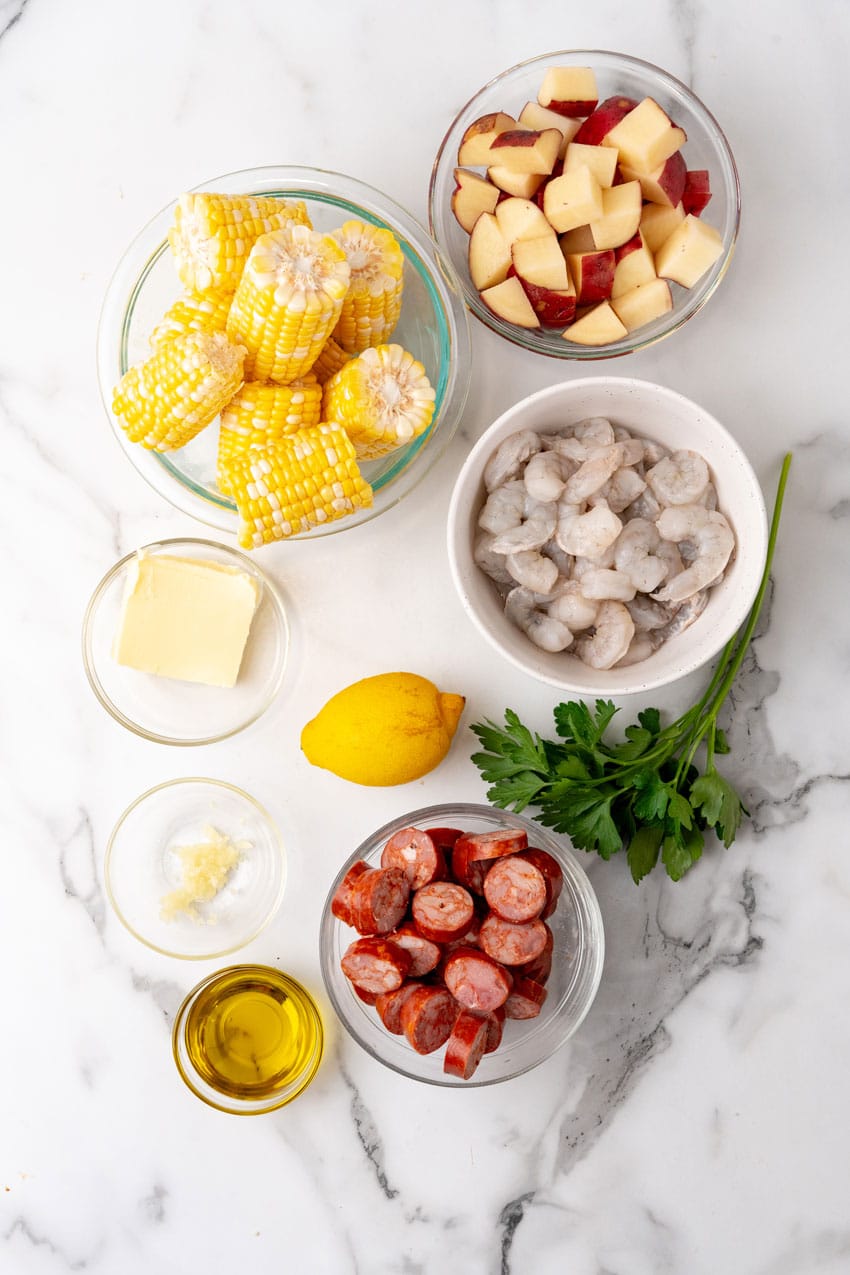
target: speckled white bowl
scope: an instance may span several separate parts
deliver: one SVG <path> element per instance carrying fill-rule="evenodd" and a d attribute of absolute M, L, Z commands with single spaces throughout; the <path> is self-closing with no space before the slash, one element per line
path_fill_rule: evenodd
<path fill-rule="evenodd" d="M 458 476 L 452 496 L 448 522 L 448 550 L 454 583 L 466 612 L 488 642 L 513 664 L 538 680 L 579 696 L 617 696 L 648 691 L 682 678 L 712 658 L 743 623 L 753 603 L 763 571 L 767 547 L 767 516 L 759 482 L 744 452 L 726 428 L 696 403 L 663 386 L 630 378 L 604 376 L 576 380 L 546 388 L 518 402 L 495 421 L 474 446 Z M 473 545 L 479 512 L 484 502 L 483 469 L 494 450 L 506 437 L 525 428 L 550 433 L 597 414 L 674 449 L 689 448 L 705 456 L 718 493 L 718 508 L 727 516 L 736 536 L 736 554 L 722 581 L 713 590 L 702 616 L 687 630 L 666 642 L 644 662 L 600 672 L 587 666 L 569 652 L 551 653 L 539 649 L 506 618 L 497 589 L 473 561 Z"/>

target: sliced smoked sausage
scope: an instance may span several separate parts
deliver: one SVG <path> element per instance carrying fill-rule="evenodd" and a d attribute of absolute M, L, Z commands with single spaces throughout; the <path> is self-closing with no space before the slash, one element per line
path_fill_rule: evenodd
<path fill-rule="evenodd" d="M 428 1054 L 441 1047 L 450 1036 L 459 1008 L 446 987 L 419 985 L 406 999 L 401 1008 L 400 1019 L 403 1033 L 414 1050 L 421 1054 Z"/>
<path fill-rule="evenodd" d="M 465 1080 L 473 1075 L 486 1049 L 488 1038 L 488 1017 L 462 1009 L 455 1022 L 446 1046 L 443 1069 L 446 1074 L 456 1076 Z"/>
<path fill-rule="evenodd" d="M 512 987 L 512 976 L 502 965 L 477 948 L 464 947 L 456 949 L 446 960 L 443 969 L 443 978 L 446 986 L 460 1005 L 467 1009 L 484 1013 L 492 1011 L 505 1004 Z"/>
<path fill-rule="evenodd" d="M 470 893 L 462 886 L 447 881 L 430 883 L 417 890 L 413 896 L 411 907 L 412 918 L 420 934 L 434 942 L 449 942 L 460 937 L 468 930 L 474 915 L 474 905 Z"/>
<path fill-rule="evenodd" d="M 518 855 L 498 859 L 493 864 L 484 881 L 484 895 L 492 911 L 506 920 L 518 923 L 533 920 L 541 914 L 547 902 L 547 887 L 546 880 L 537 865 Z"/>
<path fill-rule="evenodd" d="M 446 867 L 444 854 L 427 832 L 412 827 L 401 830 L 393 835 L 385 845 L 381 858 L 382 868 L 400 868 L 407 877 L 411 890 L 415 890 L 428 883 L 445 875 Z"/>
<path fill-rule="evenodd" d="M 409 884 L 405 873 L 397 868 L 370 868 L 355 879 L 350 888 L 348 903 L 352 926 L 362 935 L 386 935 L 401 922 L 407 909 L 410 892 Z"/>
<path fill-rule="evenodd" d="M 379 994 L 392 991 L 401 986 L 410 969 L 410 955 L 401 947 L 383 938 L 368 937 L 356 940 L 350 945 L 341 959 L 341 967 L 347 978 L 360 990 L 370 993 Z"/>
<path fill-rule="evenodd" d="M 467 834 L 459 839 L 455 847 L 469 847 L 469 857 L 471 861 L 478 859 L 492 859 L 526 850 L 528 843 L 527 833 L 520 829 L 506 828 L 485 833 Z"/>
<path fill-rule="evenodd" d="M 478 941 L 481 948 L 496 961 L 509 966 L 523 965 L 539 956 L 546 948 L 548 928 L 539 918 L 523 923 L 515 923 L 505 920 L 491 912 L 482 924 Z"/>

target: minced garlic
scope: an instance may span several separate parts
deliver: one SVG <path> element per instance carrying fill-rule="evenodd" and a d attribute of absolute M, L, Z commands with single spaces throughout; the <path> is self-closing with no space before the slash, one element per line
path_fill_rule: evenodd
<path fill-rule="evenodd" d="M 161 918 L 169 922 L 182 914 L 194 921 L 211 920 L 202 916 L 197 905 L 212 901 L 226 885 L 233 870 L 239 862 L 244 845 L 240 846 L 211 826 L 204 829 L 205 840 L 196 844 L 173 847 L 173 853 L 179 858 L 183 883 L 161 899 Z"/>

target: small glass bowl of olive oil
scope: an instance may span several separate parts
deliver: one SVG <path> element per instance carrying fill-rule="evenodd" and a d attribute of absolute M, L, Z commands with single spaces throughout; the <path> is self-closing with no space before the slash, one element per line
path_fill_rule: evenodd
<path fill-rule="evenodd" d="M 234 965 L 210 975 L 191 991 L 178 1011 L 173 1028 L 173 1052 L 180 1075 L 189 1088 L 207 1104 L 225 1112 L 244 1115 L 260 1114 L 280 1108 L 294 1099 L 309 1085 L 319 1066 L 323 1048 L 323 1025 L 317 1006 L 304 987 L 282 971 L 262 965 Z"/>

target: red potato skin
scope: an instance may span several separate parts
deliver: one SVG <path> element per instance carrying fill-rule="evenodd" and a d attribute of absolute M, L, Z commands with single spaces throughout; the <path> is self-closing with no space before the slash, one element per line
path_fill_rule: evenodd
<path fill-rule="evenodd" d="M 688 170 L 686 173 L 684 190 L 682 196 L 682 202 L 685 213 L 699 217 L 711 198 L 710 178 L 708 170 Z"/>
<path fill-rule="evenodd" d="M 618 264 L 625 257 L 629 255 L 634 251 L 639 250 L 642 246 L 642 242 L 640 232 L 637 232 L 634 236 L 623 244 L 614 249 L 615 257 L 615 263 Z"/>
<path fill-rule="evenodd" d="M 544 192 L 547 183 L 563 174 L 563 159 L 558 159 L 556 162 L 550 175 L 546 176 L 532 199 L 543 212 L 544 204 Z"/>
<path fill-rule="evenodd" d="M 401 986 L 410 969 L 410 957 L 408 952 L 386 939 L 375 937 L 366 937 L 354 941 L 345 952 L 340 962 L 343 972 L 356 989 L 376 994 L 392 991 Z"/>
<path fill-rule="evenodd" d="M 623 96 L 616 96 L 606 99 L 597 105 L 587 117 L 579 128 L 573 139 L 577 144 L 600 145 L 606 135 L 632 110 L 638 105 L 637 101 Z"/>
<path fill-rule="evenodd" d="M 466 933 L 473 919 L 474 907 L 472 897 L 464 887 L 451 882 L 436 882 L 424 886 L 413 895 L 411 906 L 412 919 L 420 935 L 436 943 L 451 942 Z"/>
<path fill-rule="evenodd" d="M 445 1044 L 451 1034 L 459 1008 L 448 990 L 444 987 L 423 985 L 418 987 L 405 999 L 400 1015 L 403 1034 L 416 1052 L 422 1054 L 431 1053 Z"/>
<path fill-rule="evenodd" d="M 510 967 L 524 965 L 538 957 L 546 947 L 548 927 L 538 919 L 519 924 L 506 921 L 491 912 L 482 925 L 478 943 L 484 952 L 499 964 Z"/>
<path fill-rule="evenodd" d="M 530 921 L 537 918 L 542 912 L 548 901 L 550 893 L 545 876 L 537 865 L 523 854 L 497 860 L 485 879 L 484 890 L 485 897 L 492 911 L 506 920 L 518 923 Z"/>
<path fill-rule="evenodd" d="M 597 106 L 597 99 L 583 100 L 561 100 L 553 99 L 546 103 L 547 108 L 563 116 L 570 118 L 582 118 L 590 115 Z"/>
<path fill-rule="evenodd" d="M 387 934 L 399 924 L 406 912 L 410 895 L 410 888 L 405 872 L 395 868 L 375 868 L 360 874 L 353 883 L 350 893 L 349 906 L 352 926 L 363 936 Z"/>
<path fill-rule="evenodd" d="M 457 1018 L 447 1043 L 444 1061 L 444 1073 L 466 1080 L 471 1078 L 478 1066 L 486 1050 L 489 1032 L 487 1017 L 462 1009 Z"/>
<path fill-rule="evenodd" d="M 508 271 L 508 276 L 517 276 L 543 327 L 562 327 L 574 321 L 576 306 L 576 294 L 546 288 L 532 283 L 518 275 L 512 264 Z"/>
<path fill-rule="evenodd" d="M 573 275 L 577 293 L 577 305 L 596 303 L 609 298 L 613 287 L 614 271 L 616 262 L 613 248 L 579 255 L 581 260 Z"/>
<path fill-rule="evenodd" d="M 541 132 L 537 130 L 514 129 L 498 134 L 490 144 L 490 150 L 492 151 L 507 147 L 533 147 L 541 136 Z"/>
<path fill-rule="evenodd" d="M 465 946 L 455 950 L 447 959 L 443 968 L 443 978 L 446 986 L 456 1001 L 466 1009 L 482 1013 L 490 1012 L 504 1005 L 512 989 L 513 977 L 503 965 L 476 948 Z"/>

